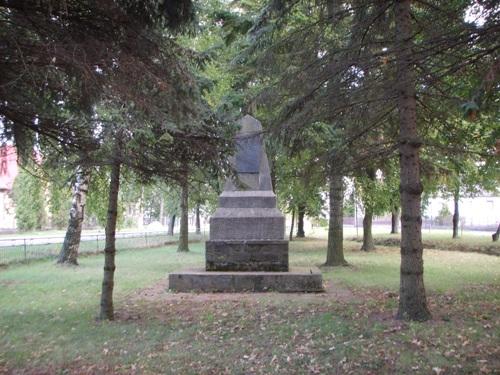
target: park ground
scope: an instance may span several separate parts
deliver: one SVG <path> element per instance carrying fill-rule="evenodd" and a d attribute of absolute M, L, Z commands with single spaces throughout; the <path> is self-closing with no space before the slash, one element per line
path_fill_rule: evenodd
<path fill-rule="evenodd" d="M 116 321 L 102 322 L 96 320 L 98 309 L 103 260 L 102 254 L 82 257 L 78 268 L 56 266 L 52 259 L 0 268 L 0 374 L 224 374 L 278 373 L 405 374 L 475 374 L 500 373 L 500 257 L 466 251 L 475 243 L 488 240 L 466 238 L 455 241 L 433 238 L 439 248 L 424 250 L 425 280 L 433 320 L 423 323 L 397 321 L 394 317 L 398 304 L 399 266 L 399 250 L 395 246 L 379 246 L 375 252 L 359 252 L 360 243 L 346 241 L 346 257 L 351 267 L 323 268 L 326 292 L 321 294 L 174 294 L 167 291 L 166 274 L 171 271 L 204 264 L 203 243 L 191 244 L 191 253 L 177 254 L 175 245 L 142 250 L 118 251 L 115 291 Z M 323 237 L 291 242 L 291 265 L 319 265 L 325 260 L 326 242 Z M 380 240 L 391 245 L 386 236 Z"/>

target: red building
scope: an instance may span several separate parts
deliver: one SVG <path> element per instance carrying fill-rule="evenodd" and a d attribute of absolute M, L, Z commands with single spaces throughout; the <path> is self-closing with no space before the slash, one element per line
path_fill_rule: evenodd
<path fill-rule="evenodd" d="M 7 191 L 8 192 L 11 190 L 15 179 L 18 173 L 17 156 L 16 148 L 13 146 L 2 146 L 0 149 L 0 191 L 3 192 Z"/>
<path fill-rule="evenodd" d="M 15 216 L 13 203 L 9 193 L 11 192 L 15 179 L 18 173 L 17 156 L 16 148 L 13 146 L 0 146 L 0 229 L 9 230 L 15 229 Z"/>

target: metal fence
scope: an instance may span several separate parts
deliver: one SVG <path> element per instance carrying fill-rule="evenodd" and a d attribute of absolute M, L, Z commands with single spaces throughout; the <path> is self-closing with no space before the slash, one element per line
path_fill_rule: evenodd
<path fill-rule="evenodd" d="M 17 237 L 7 238 L 0 238 L 0 265 L 4 265 L 17 262 L 26 262 L 32 260 L 46 258 L 54 258 L 58 256 L 64 240 L 64 236 L 31 237 L 21 238 Z M 117 251 L 123 250 L 156 247 L 174 243 L 178 240 L 178 235 L 169 236 L 164 232 L 118 232 L 116 235 L 116 247 Z M 79 250 L 79 254 L 85 254 L 98 253 L 104 251 L 105 241 L 105 233 L 98 233 L 96 234 L 82 234 Z M 201 240 L 203 236 L 190 233 L 189 240 Z"/>

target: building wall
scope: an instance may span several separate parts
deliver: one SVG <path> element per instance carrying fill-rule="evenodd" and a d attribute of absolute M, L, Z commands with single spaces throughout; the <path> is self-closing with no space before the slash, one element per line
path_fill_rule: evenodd
<path fill-rule="evenodd" d="M 470 227 L 493 227 L 500 222 L 500 197 L 484 195 L 472 198 L 461 198 L 459 204 L 459 213 L 464 225 Z M 430 200 L 428 207 L 425 210 L 425 215 L 433 218 L 437 217 L 444 204 L 449 210 L 453 215 L 454 207 L 453 199 L 435 198 Z"/>
<path fill-rule="evenodd" d="M 15 147 L 7 145 L 0 147 L 0 230 L 11 230 L 16 228 L 15 217 L 15 213 L 12 199 L 10 197 L 10 193 L 16 177 L 18 173 L 17 156 Z"/>
<path fill-rule="evenodd" d="M 2 146 L 0 149 L 0 191 L 11 191 L 15 178 L 18 174 L 17 155 L 16 150 L 14 146 Z"/>

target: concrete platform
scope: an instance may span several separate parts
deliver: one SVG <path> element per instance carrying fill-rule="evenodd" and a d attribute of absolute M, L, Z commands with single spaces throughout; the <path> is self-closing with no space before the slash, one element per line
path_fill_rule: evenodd
<path fill-rule="evenodd" d="M 194 269 L 171 273 L 169 275 L 169 289 L 175 292 L 269 292 L 273 291 L 278 292 L 323 292 L 322 276 L 320 270 L 315 267 L 292 267 L 289 272 L 245 272 L 229 271 L 225 272 L 215 271 L 206 271 L 202 269 Z"/>

